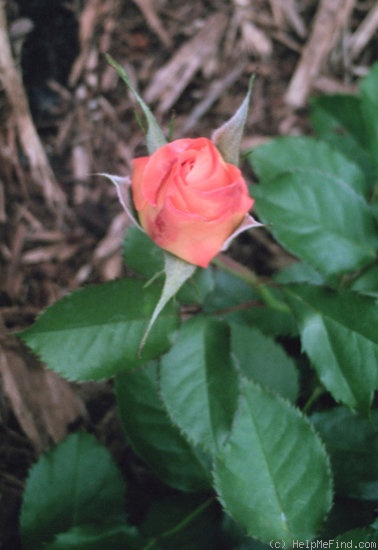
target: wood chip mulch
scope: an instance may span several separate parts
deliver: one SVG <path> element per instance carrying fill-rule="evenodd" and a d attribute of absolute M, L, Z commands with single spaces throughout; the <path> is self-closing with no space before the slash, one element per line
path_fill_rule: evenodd
<path fill-rule="evenodd" d="M 185 2 L 178 0 L 97 0 L 57 2 L 46 0 L 0 0 L 0 440 L 0 548 L 16 550 L 20 547 L 17 523 L 26 472 L 39 454 L 80 426 L 92 431 L 110 448 L 122 468 L 141 468 L 123 441 L 115 412 L 111 383 L 69 384 L 46 369 L 14 338 L 14 332 L 30 325 L 41 310 L 74 289 L 124 275 L 120 252 L 127 224 L 112 186 L 96 173 L 130 174 L 131 158 L 146 153 L 143 137 L 133 113 L 136 104 L 103 55 L 109 52 L 125 69 L 167 132 L 173 114 L 175 137 L 209 135 L 230 116 L 244 98 L 250 74 L 256 75 L 251 108 L 243 144 L 244 148 L 255 146 L 278 134 L 308 134 L 308 98 L 316 93 L 355 93 L 359 80 L 377 58 L 378 7 L 375 0 L 216 0 Z M 288 261 L 286 254 L 262 231 L 249 239 L 249 253 L 260 270 L 269 272 Z"/>

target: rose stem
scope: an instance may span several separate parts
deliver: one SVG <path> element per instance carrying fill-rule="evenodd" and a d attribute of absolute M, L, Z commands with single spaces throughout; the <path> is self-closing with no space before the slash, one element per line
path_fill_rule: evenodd
<path fill-rule="evenodd" d="M 288 313 L 290 309 L 285 303 L 278 300 L 274 297 L 267 285 L 263 283 L 259 277 L 251 270 L 226 255 L 221 253 L 211 261 L 214 265 L 235 276 L 254 288 L 266 305 L 282 312 Z"/>

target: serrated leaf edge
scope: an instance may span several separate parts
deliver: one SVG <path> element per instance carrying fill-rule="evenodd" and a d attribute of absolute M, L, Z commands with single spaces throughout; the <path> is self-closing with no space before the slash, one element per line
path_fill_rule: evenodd
<path fill-rule="evenodd" d="M 317 440 L 320 452 L 323 456 L 325 460 L 326 472 L 330 483 L 327 508 L 323 522 L 325 521 L 331 509 L 333 501 L 334 486 L 331 463 L 326 447 L 320 435 L 316 430 L 314 426 L 306 415 L 305 415 L 295 406 L 288 400 L 275 392 L 269 388 L 265 388 L 259 384 L 246 378 L 241 375 L 241 388 L 249 384 L 254 386 L 264 393 L 269 395 L 286 406 L 295 413 L 296 416 L 305 422 L 310 431 Z M 220 457 L 214 456 L 214 466 L 212 472 L 213 486 L 216 493 L 216 497 L 223 509 L 234 521 L 239 522 L 234 518 L 233 513 L 228 508 L 222 496 L 215 470 L 215 462 Z M 264 539 L 260 537 L 244 528 L 246 535 L 264 543 L 269 543 L 269 539 Z M 234 421 L 229 436 L 231 437 L 234 429 L 243 396 L 244 395 L 240 394 L 238 407 L 234 416 Z M 224 445 L 228 443 L 226 441 Z"/>

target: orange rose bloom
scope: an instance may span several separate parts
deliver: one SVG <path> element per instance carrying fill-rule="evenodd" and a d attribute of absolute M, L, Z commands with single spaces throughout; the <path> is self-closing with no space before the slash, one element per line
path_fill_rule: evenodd
<path fill-rule="evenodd" d="M 138 213 L 141 226 L 157 245 L 188 262 L 206 268 L 212 259 L 219 253 L 225 242 L 242 223 L 247 213 L 253 205 L 253 200 L 249 197 L 246 183 L 239 170 L 236 166 L 226 163 L 211 140 L 204 138 L 179 139 L 161 147 L 150 156 L 137 158 L 133 160 L 132 191 L 134 205 Z"/>

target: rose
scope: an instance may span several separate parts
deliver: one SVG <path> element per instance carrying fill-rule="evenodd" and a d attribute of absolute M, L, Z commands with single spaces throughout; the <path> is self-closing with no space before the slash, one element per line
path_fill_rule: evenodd
<path fill-rule="evenodd" d="M 153 241 L 159 246 L 186 261 L 199 266 L 207 267 L 212 259 L 218 254 L 234 233 L 238 233 L 246 220 L 246 215 L 254 203 L 249 196 L 246 183 L 239 170 L 235 165 L 226 163 L 211 140 L 204 138 L 186 139 L 176 140 L 157 149 L 151 156 L 134 158 L 131 186 L 134 205 L 138 213 L 140 224 Z"/>
<path fill-rule="evenodd" d="M 135 158 L 133 162 L 132 191 L 134 204 L 139 216 L 139 220 L 144 230 L 157 245 L 192 264 L 207 267 L 212 259 L 221 250 L 228 239 L 243 222 L 247 213 L 253 204 L 253 200 L 249 197 L 246 183 L 237 167 L 225 162 L 213 143 L 205 138 L 176 140 L 160 148 L 148 157 Z"/>

